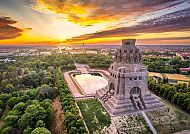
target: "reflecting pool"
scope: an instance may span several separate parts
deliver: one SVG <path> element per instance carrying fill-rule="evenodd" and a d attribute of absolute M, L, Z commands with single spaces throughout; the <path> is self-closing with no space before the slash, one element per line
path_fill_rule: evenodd
<path fill-rule="evenodd" d="M 103 77 L 99 74 L 100 75 L 96 74 L 81 74 L 79 75 L 74 75 L 75 78 L 79 85 L 82 87 L 86 94 L 94 94 L 97 92 L 95 91 L 104 87 L 108 84 L 108 81 Z"/>

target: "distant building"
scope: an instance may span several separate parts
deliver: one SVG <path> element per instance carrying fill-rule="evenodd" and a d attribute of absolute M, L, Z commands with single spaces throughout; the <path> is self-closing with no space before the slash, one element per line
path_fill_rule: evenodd
<path fill-rule="evenodd" d="M 7 53 L 0 53 L 0 56 L 10 56 L 14 54 L 10 52 L 5 52 Z"/>
<path fill-rule="evenodd" d="M 86 51 L 86 54 L 97 54 L 97 51 Z"/>
<path fill-rule="evenodd" d="M 47 51 L 42 51 L 44 52 L 40 52 L 40 55 L 51 55 L 51 52 Z"/>
<path fill-rule="evenodd" d="M 71 51 L 68 53 L 75 54 L 84 54 L 84 52 L 82 51 Z"/>
<path fill-rule="evenodd" d="M 16 62 L 16 60 L 11 59 L 7 58 L 5 59 L 0 59 L 1 62 Z"/>
<path fill-rule="evenodd" d="M 106 56 L 110 55 L 109 54 L 108 52 L 103 52 L 100 54 L 102 54 Z"/>
<path fill-rule="evenodd" d="M 180 73 L 186 74 L 190 72 L 190 67 L 186 68 L 181 68 L 179 69 Z"/>

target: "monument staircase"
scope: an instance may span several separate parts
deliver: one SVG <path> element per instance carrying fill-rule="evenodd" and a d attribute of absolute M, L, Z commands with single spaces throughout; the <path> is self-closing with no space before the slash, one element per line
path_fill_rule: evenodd
<path fill-rule="evenodd" d="M 142 98 L 138 97 L 134 97 L 132 94 L 131 99 L 133 104 L 135 108 L 135 109 L 140 110 L 146 109 L 145 108 L 144 103 Z"/>
<path fill-rule="evenodd" d="M 108 101 L 108 99 L 112 98 L 110 97 L 114 95 L 114 91 L 112 90 L 110 90 L 106 92 L 101 98 L 104 103 L 107 101 Z"/>

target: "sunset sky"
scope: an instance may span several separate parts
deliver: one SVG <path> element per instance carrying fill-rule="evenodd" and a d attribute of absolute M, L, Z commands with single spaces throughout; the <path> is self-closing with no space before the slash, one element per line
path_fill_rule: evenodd
<path fill-rule="evenodd" d="M 129 39 L 133 38 L 137 39 L 137 44 L 186 44 L 190 45 L 190 0 L 0 0 L 0 45 L 10 45 L 14 44 L 21 45 L 29 45 L 34 44 L 38 45 L 57 44 L 79 44 L 83 43 L 88 44 L 119 44 L 121 39 L 127 38 Z"/>

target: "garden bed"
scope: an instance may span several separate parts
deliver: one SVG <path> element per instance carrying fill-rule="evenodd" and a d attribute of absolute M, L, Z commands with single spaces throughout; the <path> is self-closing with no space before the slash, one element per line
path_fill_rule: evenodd
<path fill-rule="evenodd" d="M 148 112 L 147 113 L 147 114 L 149 117 L 154 126 L 157 130 L 159 134 L 163 134 L 172 133 L 188 129 L 190 129 L 190 119 L 189 115 L 186 114 L 176 110 L 175 111 L 172 109 L 162 109 L 164 110 L 159 110 Z"/>
<path fill-rule="evenodd" d="M 87 100 L 83 100 L 77 101 L 77 103 L 80 109 L 84 119 L 86 123 L 90 133 L 92 134 L 95 133 L 100 133 L 103 128 L 110 125 L 111 121 L 110 117 L 99 101 L 96 99 L 89 99 Z"/>

